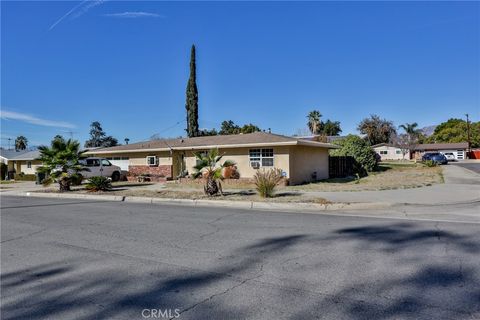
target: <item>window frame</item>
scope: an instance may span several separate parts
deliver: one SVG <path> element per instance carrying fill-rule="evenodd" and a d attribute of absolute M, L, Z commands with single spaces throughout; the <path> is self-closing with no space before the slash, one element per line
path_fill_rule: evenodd
<path fill-rule="evenodd" d="M 147 166 L 148 166 L 152 167 L 157 166 L 159 165 L 159 161 L 157 156 L 153 155 L 151 155 L 146 157 L 146 162 Z M 150 163 L 149 159 L 153 159 L 152 158 L 154 159 L 154 164 Z"/>
<path fill-rule="evenodd" d="M 27 168 L 30 168 L 28 169 L 32 168 L 32 162 L 31 161 L 27 161 Z"/>
<path fill-rule="evenodd" d="M 253 149 L 249 149 L 249 161 L 250 167 L 255 168 L 252 164 L 252 163 L 257 162 L 259 163 L 259 168 L 262 167 L 274 167 L 275 156 L 274 149 L 272 148 L 255 148 Z M 264 160 L 271 160 L 271 164 L 266 165 Z"/>

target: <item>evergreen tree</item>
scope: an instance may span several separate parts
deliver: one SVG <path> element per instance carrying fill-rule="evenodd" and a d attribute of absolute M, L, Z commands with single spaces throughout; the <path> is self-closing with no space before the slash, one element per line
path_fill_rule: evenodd
<path fill-rule="evenodd" d="M 115 138 L 111 136 L 106 136 L 106 134 L 103 130 L 100 123 L 97 121 L 91 122 L 90 139 L 85 142 L 85 148 L 100 147 L 110 147 L 118 145 L 118 140 Z"/>
<path fill-rule="evenodd" d="M 391 138 L 395 136 L 396 132 L 395 126 L 394 126 L 392 121 L 389 121 L 385 119 L 381 119 L 378 115 L 371 115 L 370 118 L 366 118 L 361 121 L 357 128 L 360 133 L 365 135 L 365 139 L 372 145 L 383 143 L 391 143 Z"/>
<path fill-rule="evenodd" d="M 186 100 L 187 122 L 187 129 L 186 129 L 188 137 L 194 137 L 199 135 L 198 116 L 198 92 L 196 82 L 196 70 L 195 51 L 195 47 L 193 44 L 191 49 L 190 70 L 190 75 L 187 86 L 186 93 Z"/>

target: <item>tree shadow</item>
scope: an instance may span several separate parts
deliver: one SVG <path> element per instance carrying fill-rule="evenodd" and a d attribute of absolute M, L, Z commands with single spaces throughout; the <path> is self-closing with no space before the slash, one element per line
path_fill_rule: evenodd
<path fill-rule="evenodd" d="M 480 283 L 473 267 L 465 268 L 454 266 L 430 265 L 424 267 L 410 275 L 402 277 L 393 274 L 390 278 L 378 283 L 362 282 L 340 289 L 335 294 L 328 296 L 314 304 L 311 309 L 305 310 L 292 316 L 292 319 L 305 319 L 306 315 L 318 312 L 327 317 L 339 318 L 376 320 L 385 319 L 476 319 L 480 314 L 480 291 L 479 287 Z M 469 289 L 465 288 L 465 283 L 469 283 Z"/>
<path fill-rule="evenodd" d="M 349 283 L 311 304 L 309 308 L 293 315 L 291 319 L 304 319 L 315 313 L 329 318 L 366 319 L 372 320 L 389 319 L 480 319 L 480 276 L 477 264 L 467 263 L 475 260 L 480 248 L 479 244 L 469 236 L 433 228 L 419 228 L 410 223 L 391 223 L 383 226 L 373 225 L 337 229 L 328 239 L 332 241 L 353 241 L 357 253 L 375 250 L 387 253 L 384 263 L 398 266 L 387 276 L 383 275 L 375 276 L 375 280 L 365 280 L 369 273 L 355 275 Z M 438 258 L 434 260 L 423 253 L 446 246 L 455 254 L 464 253 L 463 258 L 453 258 L 445 253 L 444 249 Z"/>
<path fill-rule="evenodd" d="M 294 290 L 302 303 L 298 308 L 288 309 L 284 315 L 293 319 L 326 318 L 353 319 L 397 319 L 401 318 L 430 319 L 448 319 L 473 318 L 480 313 L 480 284 L 478 266 L 469 265 L 464 261 L 453 259 L 447 264 L 426 260 L 421 255 L 424 250 L 429 250 L 440 241 L 447 242 L 452 250 L 474 256 L 479 252 L 479 247 L 471 237 L 433 228 L 421 228 L 409 223 L 390 223 L 381 225 L 367 225 L 351 228 L 341 228 L 326 236 L 315 234 L 291 234 L 261 239 L 233 250 L 212 267 L 205 270 L 192 269 L 160 263 L 150 263 L 146 270 L 136 271 L 141 264 L 136 261 L 120 260 L 119 267 L 98 267 L 102 261 L 87 263 L 80 261 L 59 262 L 1 274 L 2 304 L 2 319 L 45 319 L 72 318 L 84 320 L 119 318 L 142 319 L 142 309 L 180 309 L 181 318 L 206 319 L 257 318 L 263 315 L 252 313 L 250 307 L 232 300 L 228 293 L 263 276 L 265 263 L 272 259 L 284 263 L 291 253 L 299 254 L 299 246 L 308 245 L 312 248 L 330 246 L 335 250 L 335 244 L 353 242 L 356 254 L 361 255 L 373 249 L 382 251 L 385 260 L 400 256 L 405 259 L 398 262 L 400 272 L 393 270 L 389 276 L 375 276 L 373 280 L 360 274 L 353 275 L 333 292 L 323 293 L 321 287 L 317 288 L 323 294 L 314 294 L 310 291 L 298 289 L 286 291 L 279 286 L 269 288 L 278 291 L 279 296 L 290 298 L 289 294 Z M 321 257 L 309 260 L 311 271 L 320 276 L 325 272 L 325 265 L 314 265 L 323 262 Z M 271 296 L 272 303 L 261 310 L 281 308 L 281 298 Z M 130 268 L 122 268 L 123 262 L 131 264 Z M 304 263 L 300 255 L 295 262 Z M 391 254 L 397 251 L 402 251 L 400 255 Z M 290 277 L 299 276 L 288 273 Z"/>
<path fill-rule="evenodd" d="M 422 246 L 436 244 L 440 241 L 465 252 L 474 253 L 480 252 L 480 245 L 468 237 L 435 228 L 421 229 L 416 228 L 412 223 L 397 223 L 384 226 L 375 225 L 338 229 L 332 239 L 343 239 L 360 240 L 364 243 L 381 246 L 381 250 L 391 251 L 395 251 L 408 248 L 411 246 Z"/>
<path fill-rule="evenodd" d="M 231 305 L 226 305 L 214 299 L 261 276 L 263 268 L 263 261 L 271 256 L 281 254 L 305 238 L 304 234 L 283 237 L 264 239 L 252 245 L 237 249 L 233 253 L 240 256 L 240 260 L 236 259 L 208 270 L 173 270 L 169 272 L 151 272 L 147 274 L 133 275 L 114 269 L 96 269 L 92 272 L 90 266 L 77 262 L 59 262 L 7 273 L 1 274 L 2 302 L 2 319 L 8 320 L 19 319 L 72 318 L 85 320 L 119 318 L 141 319 L 143 309 L 179 309 L 180 313 L 195 309 L 194 319 L 214 317 L 220 319 L 230 318 L 232 314 L 242 319 L 248 311 Z"/>

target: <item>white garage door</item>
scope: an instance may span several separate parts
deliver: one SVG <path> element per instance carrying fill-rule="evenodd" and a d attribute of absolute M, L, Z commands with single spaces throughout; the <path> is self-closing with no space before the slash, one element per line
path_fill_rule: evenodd
<path fill-rule="evenodd" d="M 129 158 L 127 157 L 111 157 L 106 159 L 112 163 L 112 164 L 120 167 L 122 171 L 128 171 L 129 162 Z"/>

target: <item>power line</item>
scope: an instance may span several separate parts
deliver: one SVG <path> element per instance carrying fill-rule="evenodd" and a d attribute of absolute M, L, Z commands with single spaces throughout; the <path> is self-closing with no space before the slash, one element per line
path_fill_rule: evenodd
<path fill-rule="evenodd" d="M 187 121 L 186 120 L 182 118 L 182 119 L 178 121 L 173 125 L 163 129 L 160 131 L 156 133 L 155 133 L 148 138 L 151 138 L 153 136 L 157 135 L 159 136 L 160 134 L 170 130 L 174 128 L 183 122 Z M 148 140 L 147 138 L 146 140 Z"/>

